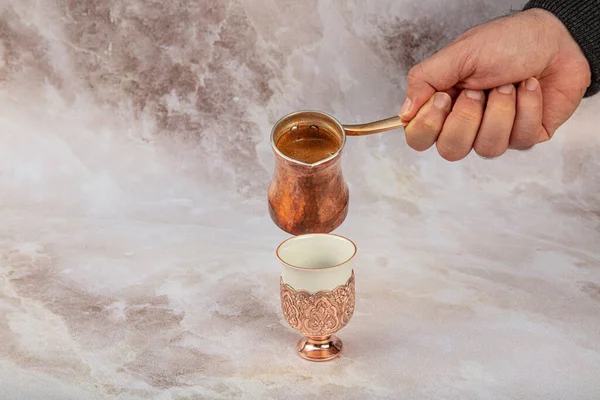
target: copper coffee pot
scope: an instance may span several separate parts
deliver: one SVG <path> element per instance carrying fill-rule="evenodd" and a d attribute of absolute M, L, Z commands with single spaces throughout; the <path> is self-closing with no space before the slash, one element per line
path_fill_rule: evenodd
<path fill-rule="evenodd" d="M 405 126 L 406 122 L 398 116 L 366 124 L 352 125 L 343 125 L 330 115 L 314 111 L 301 111 L 289 114 L 278 121 L 273 128 L 271 135 L 271 143 L 275 156 L 275 172 L 268 191 L 269 212 L 276 225 L 289 234 L 296 235 L 312 233 L 329 233 L 339 227 L 345 219 L 348 211 L 349 191 L 341 170 L 341 156 L 347 136 L 362 136 L 391 130 Z M 337 151 L 328 157 L 310 164 L 288 157 L 278 149 L 277 144 L 283 136 L 301 127 L 310 127 L 314 129 L 324 129 L 336 135 L 339 145 Z"/>

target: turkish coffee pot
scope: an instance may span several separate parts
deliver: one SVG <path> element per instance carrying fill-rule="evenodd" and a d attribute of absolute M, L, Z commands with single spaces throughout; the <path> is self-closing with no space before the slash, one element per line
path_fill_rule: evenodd
<path fill-rule="evenodd" d="M 313 233 L 330 233 L 342 224 L 348 214 L 349 198 L 349 189 L 342 172 L 341 157 L 347 136 L 360 136 L 378 133 L 403 127 L 407 124 L 398 116 L 366 124 L 352 125 L 343 125 L 333 117 L 325 113 L 313 111 L 299 111 L 287 115 L 279 120 L 274 126 L 271 133 L 271 145 L 275 155 L 275 172 L 268 190 L 268 201 L 270 216 L 277 226 L 289 234 L 298 235 Z M 304 153 L 289 150 L 289 146 L 300 145 L 324 138 L 328 139 L 326 152 L 306 154 L 311 152 L 310 146 L 303 149 Z M 298 141 L 288 140 L 295 137 L 289 135 L 295 135 Z M 297 136 L 300 131 L 304 136 Z"/>

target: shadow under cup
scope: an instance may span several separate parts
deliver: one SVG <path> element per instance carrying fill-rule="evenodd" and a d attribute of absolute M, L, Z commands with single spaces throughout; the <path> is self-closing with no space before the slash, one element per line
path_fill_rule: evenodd
<path fill-rule="evenodd" d="M 296 351 L 302 358 L 312 361 L 328 361 L 337 357 L 342 353 L 343 342 L 333 334 L 346 326 L 353 314 L 355 303 L 355 292 L 354 275 L 351 263 L 357 250 L 353 242 L 343 237 L 330 234 L 307 234 L 294 237 L 282 243 L 277 250 L 277 255 L 283 266 L 280 282 L 280 294 L 282 310 L 284 317 L 291 327 L 304 335 L 297 344 Z"/>

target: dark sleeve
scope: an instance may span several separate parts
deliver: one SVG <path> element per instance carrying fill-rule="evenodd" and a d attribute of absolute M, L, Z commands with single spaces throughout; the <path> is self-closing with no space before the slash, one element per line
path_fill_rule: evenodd
<path fill-rule="evenodd" d="M 562 21 L 571 34 L 582 49 L 589 62 L 592 73 L 592 83 L 586 92 L 585 97 L 588 97 L 600 92 L 600 0 L 531 0 L 526 5 L 524 9 L 539 8 L 549 11 Z"/>

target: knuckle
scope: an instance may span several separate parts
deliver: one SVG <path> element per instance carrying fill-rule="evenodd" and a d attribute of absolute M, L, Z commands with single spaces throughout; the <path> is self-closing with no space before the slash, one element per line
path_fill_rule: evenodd
<path fill-rule="evenodd" d="M 456 150 L 454 147 L 437 141 L 436 146 L 437 150 L 440 156 L 446 160 L 452 162 L 458 161 L 464 158 L 466 155 L 461 154 L 461 152 Z"/>
<path fill-rule="evenodd" d="M 538 116 L 542 114 L 541 102 L 539 102 L 535 99 L 531 99 L 531 102 L 530 102 L 523 104 L 523 103 L 519 105 L 519 112 L 521 115 L 534 116 Z"/>
<path fill-rule="evenodd" d="M 408 77 L 409 82 L 422 80 L 423 70 L 423 66 L 420 64 L 418 64 L 414 66 L 408 71 L 407 79 Z"/>
<path fill-rule="evenodd" d="M 495 144 L 489 144 L 487 143 L 483 144 L 478 141 L 474 146 L 475 152 L 480 156 L 484 158 L 495 158 L 500 156 L 505 153 L 506 147 L 501 145 Z"/>
<path fill-rule="evenodd" d="M 535 146 L 536 142 L 526 141 L 521 141 L 516 139 L 510 141 L 510 147 L 514 149 L 521 150 L 526 150 L 530 149 Z"/>
<path fill-rule="evenodd" d="M 485 135 L 478 135 L 476 139 L 475 143 L 473 147 L 476 153 L 482 157 L 487 158 L 494 158 L 499 156 L 503 154 L 507 149 L 507 144 L 501 137 L 507 137 L 497 132 L 493 133 L 489 133 Z"/>
<path fill-rule="evenodd" d="M 408 145 L 410 147 L 414 150 L 421 152 L 426 150 L 430 148 L 434 141 L 430 141 L 428 137 L 422 135 L 418 132 L 411 128 L 410 130 L 406 130 L 405 138 Z"/>
<path fill-rule="evenodd" d="M 421 140 L 416 140 L 412 139 L 412 140 L 407 137 L 407 143 L 412 149 L 416 151 L 421 152 L 425 151 L 431 147 L 431 144 L 425 142 Z"/>
<path fill-rule="evenodd" d="M 512 146 L 516 148 L 523 149 L 528 149 L 532 147 L 538 143 L 537 136 L 531 132 L 533 131 L 524 131 L 520 130 L 515 132 L 511 135 L 511 139 L 510 141 Z"/>
<path fill-rule="evenodd" d="M 497 138 L 501 135 L 499 135 L 494 132 L 495 133 L 489 133 L 485 135 L 478 135 L 476 139 L 475 145 L 480 148 L 484 149 L 488 149 L 492 148 L 499 147 L 501 141 Z"/>
<path fill-rule="evenodd" d="M 524 145 L 517 143 L 511 143 L 510 147 L 515 150 L 523 151 L 532 149 L 535 146 L 533 145 Z"/>
<path fill-rule="evenodd" d="M 421 122 L 421 123 L 423 130 L 430 132 L 434 132 L 439 133 L 442 127 L 441 125 L 436 119 L 427 117 L 429 118 L 424 118 Z"/>
<path fill-rule="evenodd" d="M 493 110 L 493 113 L 499 117 L 510 117 L 514 118 L 515 113 L 516 109 L 514 103 L 510 104 L 508 104 L 498 105 L 497 103 Z"/>
<path fill-rule="evenodd" d="M 480 115 L 472 111 L 458 109 L 452 112 L 452 116 L 456 122 L 462 125 L 467 125 L 478 126 L 480 121 Z"/>

